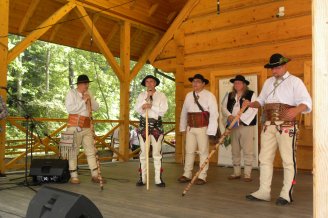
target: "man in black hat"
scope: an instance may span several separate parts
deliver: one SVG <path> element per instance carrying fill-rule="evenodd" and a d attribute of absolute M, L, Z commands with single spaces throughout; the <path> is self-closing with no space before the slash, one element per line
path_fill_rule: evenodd
<path fill-rule="evenodd" d="M 97 167 L 95 153 L 94 144 L 93 133 L 90 128 L 91 126 L 90 122 L 89 113 L 87 106 L 88 101 L 91 101 L 92 110 L 95 111 L 99 108 L 99 104 L 95 100 L 88 89 L 90 81 L 87 75 L 80 75 L 77 79 L 77 88 L 70 90 L 66 97 L 65 105 L 69 114 L 68 121 L 67 129 L 67 133 L 74 133 L 74 148 L 73 152 L 69 157 L 69 168 L 71 176 L 70 182 L 73 184 L 79 184 L 80 182 L 77 172 L 77 153 L 82 143 L 92 177 L 91 182 L 99 183 Z"/>
<path fill-rule="evenodd" d="M 271 184 L 273 172 L 273 162 L 277 147 L 278 147 L 283 162 L 284 174 L 283 186 L 279 197 L 276 201 L 276 205 L 286 205 L 293 201 L 292 196 L 293 187 L 296 183 L 296 150 L 295 145 L 298 128 L 296 120 L 296 116 L 302 113 L 309 113 L 312 109 L 312 103 L 311 98 L 302 80 L 297 77 L 290 74 L 287 69 L 287 63 L 291 60 L 279 54 L 273 54 L 270 58 L 269 63 L 263 67 L 271 69 L 273 77 L 267 79 L 264 84 L 263 88 L 258 98 L 254 102 L 245 101 L 244 104 L 256 109 L 264 106 L 264 122 L 261 134 L 261 149 L 259 157 L 260 165 L 260 185 L 259 190 L 246 196 L 247 200 L 258 201 L 271 201 Z"/>
<path fill-rule="evenodd" d="M 253 146 L 254 142 L 254 128 L 253 128 L 256 124 L 256 115 L 258 110 L 254 108 L 247 108 L 244 112 L 240 117 L 240 119 L 235 128 L 233 128 L 231 134 L 232 158 L 234 173 L 227 178 L 230 180 L 241 179 L 241 150 L 243 150 L 244 164 L 244 176 L 243 180 L 246 182 L 252 181 L 251 174 L 254 157 L 253 156 L 254 150 Z M 243 75 L 238 75 L 229 81 L 234 84 L 232 90 L 224 100 L 222 104 L 222 112 L 225 117 L 227 117 L 227 127 L 231 123 L 240 110 L 245 99 L 246 100 L 251 101 L 255 101 L 256 97 L 255 93 L 248 88 L 249 82 Z"/>
<path fill-rule="evenodd" d="M 186 96 L 183 106 L 180 119 L 180 132 L 186 132 L 186 152 L 185 159 L 184 174 L 177 180 L 181 183 L 189 182 L 192 177 L 192 172 L 194 164 L 195 154 L 198 148 L 200 159 L 200 166 L 204 163 L 209 154 L 209 136 L 215 136 L 217 131 L 218 125 L 217 119 L 219 115 L 217 102 L 215 96 L 209 91 L 205 89 L 205 85 L 210 82 L 200 74 L 196 74 L 188 80 L 192 83 L 193 91 L 188 93 Z M 195 184 L 202 185 L 207 182 L 206 178 L 207 176 L 208 164 L 207 164 L 196 180 Z"/>
<path fill-rule="evenodd" d="M 135 107 L 135 109 L 140 115 L 140 122 L 138 132 L 138 137 L 139 139 L 141 152 L 139 157 L 140 161 L 140 166 L 139 173 L 140 177 L 136 185 L 138 186 L 142 186 L 146 184 L 146 143 L 145 145 L 146 137 L 146 125 L 148 125 L 149 130 L 149 141 L 152 146 L 152 156 L 154 160 L 155 176 L 155 182 L 156 186 L 161 187 L 165 187 L 165 184 L 162 178 L 162 174 L 163 170 L 162 165 L 162 142 L 164 138 L 164 132 L 162 122 L 162 118 L 168 109 L 167 99 L 164 93 L 158 91 L 156 88 L 160 83 L 159 79 L 151 75 L 148 75 L 142 80 L 141 85 L 146 87 L 146 91 L 139 94 Z M 146 115 L 148 115 L 148 124 L 146 122 Z"/>

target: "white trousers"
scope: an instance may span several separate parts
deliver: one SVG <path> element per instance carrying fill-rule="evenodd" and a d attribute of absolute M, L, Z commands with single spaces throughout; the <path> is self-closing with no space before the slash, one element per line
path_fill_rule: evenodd
<path fill-rule="evenodd" d="M 209 152 L 208 135 L 206 134 L 207 128 L 208 127 L 194 128 L 187 127 L 186 136 L 186 152 L 185 161 L 184 172 L 183 176 L 190 178 L 192 177 L 192 173 L 194 165 L 195 156 L 195 152 L 196 152 L 198 147 L 198 149 L 200 158 L 200 162 L 199 166 L 201 166 L 205 161 L 209 154 Z M 207 164 L 202 171 L 199 176 L 199 178 L 206 181 L 208 166 L 209 168 L 208 164 Z"/>
<path fill-rule="evenodd" d="M 77 150 L 79 150 L 80 146 L 82 145 L 86 156 L 89 168 L 93 177 L 96 177 L 98 174 L 97 170 L 97 166 L 95 154 L 94 141 L 93 134 L 90 128 L 84 128 L 79 132 L 76 131 L 76 127 L 70 127 L 66 129 L 68 132 L 73 133 L 75 132 L 74 137 L 74 142 Z M 71 173 L 71 177 L 78 177 L 77 171 L 77 156 L 73 156 L 75 157 L 69 159 L 69 169 Z"/>
<path fill-rule="evenodd" d="M 279 149 L 283 164 L 284 174 L 283 186 L 279 196 L 290 202 L 292 201 L 292 196 L 293 186 L 296 182 L 295 178 L 296 176 L 296 138 L 297 126 L 283 127 L 280 129 L 274 125 L 270 125 L 263 128 L 261 135 L 261 149 L 259 157 L 260 163 L 260 187 L 258 191 L 251 194 L 257 198 L 269 201 L 271 198 L 270 191 L 271 193 L 271 185 L 273 173 L 273 163 L 276 152 L 277 146 Z"/>
<path fill-rule="evenodd" d="M 159 184 L 163 182 L 162 177 L 162 147 L 163 135 L 160 135 L 160 136 L 157 141 L 154 137 L 155 136 L 150 135 L 149 138 L 150 145 L 152 146 L 152 155 L 154 163 L 155 173 L 155 184 Z M 143 182 L 144 183 L 146 183 L 147 166 L 146 165 L 146 144 L 143 140 L 142 136 L 138 134 L 139 139 L 141 152 L 139 157 L 140 161 L 140 175 Z M 149 149 L 150 151 L 150 146 Z"/>
<path fill-rule="evenodd" d="M 243 151 L 244 163 L 244 176 L 247 178 L 251 178 L 251 174 L 253 161 L 254 157 L 253 153 L 254 149 L 253 147 L 254 139 L 254 131 L 253 126 L 242 126 L 242 125 L 238 127 L 233 129 L 231 134 L 232 156 L 232 161 L 234 168 L 234 175 L 236 176 L 240 176 L 241 172 L 240 168 L 241 164 L 241 150 Z"/>

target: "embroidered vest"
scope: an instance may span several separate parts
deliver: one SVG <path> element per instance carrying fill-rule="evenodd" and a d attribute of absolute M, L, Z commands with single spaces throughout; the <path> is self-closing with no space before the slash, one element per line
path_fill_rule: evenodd
<path fill-rule="evenodd" d="M 236 101 L 234 97 L 232 97 L 232 92 L 230 92 L 228 97 L 227 108 L 230 113 L 232 113 L 234 105 L 235 105 Z M 241 107 L 243 103 L 243 99 L 245 99 L 251 101 L 252 96 L 254 92 L 250 90 L 248 90 L 240 99 L 239 106 L 240 104 L 240 108 Z M 247 125 L 241 121 L 241 123 L 245 126 L 252 126 L 256 125 L 257 117 L 256 115 L 249 125 Z M 244 112 L 248 110 L 246 108 L 246 110 Z"/>

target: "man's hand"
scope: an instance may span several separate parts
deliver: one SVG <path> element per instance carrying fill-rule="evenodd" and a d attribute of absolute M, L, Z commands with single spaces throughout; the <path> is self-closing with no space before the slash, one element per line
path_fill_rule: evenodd
<path fill-rule="evenodd" d="M 261 106 L 260 103 L 256 101 L 252 102 L 251 102 L 248 100 L 244 100 L 242 106 L 243 107 L 258 108 L 262 107 Z"/>
<path fill-rule="evenodd" d="M 307 107 L 305 104 L 301 104 L 297 106 L 298 107 L 288 109 L 285 114 L 285 116 L 289 121 L 293 121 L 298 114 L 304 111 L 306 111 Z"/>
<path fill-rule="evenodd" d="M 142 109 L 144 110 L 151 109 L 152 105 L 153 104 L 147 103 L 146 103 L 142 105 Z"/>
<path fill-rule="evenodd" d="M 209 135 L 209 142 L 210 146 L 214 146 L 215 145 L 219 142 L 219 138 L 213 135 Z M 213 147 L 212 149 L 214 149 Z"/>
<path fill-rule="evenodd" d="M 91 97 L 90 96 L 88 93 L 84 93 L 86 94 L 83 94 L 82 98 L 86 103 L 89 99 L 90 100 Z"/>
<path fill-rule="evenodd" d="M 243 107 L 250 107 L 251 103 L 249 100 L 244 100 L 242 106 Z"/>
<path fill-rule="evenodd" d="M 229 123 L 231 123 L 235 117 L 231 115 L 229 115 L 228 118 Z"/>

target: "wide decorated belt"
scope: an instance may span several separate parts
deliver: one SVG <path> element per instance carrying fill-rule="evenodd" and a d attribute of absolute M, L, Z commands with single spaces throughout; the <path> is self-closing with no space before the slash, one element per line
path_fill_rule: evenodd
<path fill-rule="evenodd" d="M 278 121 L 290 121 L 286 116 L 288 109 L 296 107 L 287 104 L 277 103 L 269 103 L 271 104 L 266 104 L 264 105 L 264 109 L 265 121 L 269 121 L 273 122 Z M 293 121 L 295 121 L 294 119 Z"/>
<path fill-rule="evenodd" d="M 162 121 L 162 119 L 159 115 L 158 119 L 150 118 L 149 117 L 148 122 L 149 134 L 154 136 L 155 140 L 157 141 L 162 134 L 164 134 L 164 131 Z M 144 117 L 140 116 L 140 121 L 138 130 L 138 134 L 140 134 L 143 138 L 144 142 L 146 138 L 146 120 Z"/>
<path fill-rule="evenodd" d="M 89 117 L 81 116 L 83 115 L 73 114 L 69 114 L 68 121 L 68 127 L 75 127 L 86 128 L 90 128 L 91 126 L 91 121 Z"/>
<path fill-rule="evenodd" d="M 187 115 L 187 122 L 189 127 L 193 127 L 197 128 L 204 127 L 208 126 L 209 122 L 209 112 L 207 111 L 203 111 L 205 112 L 189 112 Z"/>

